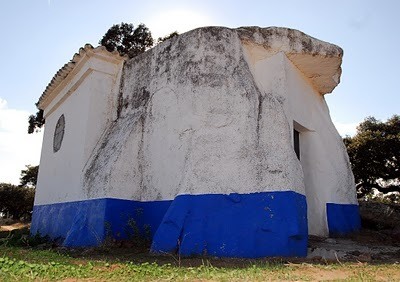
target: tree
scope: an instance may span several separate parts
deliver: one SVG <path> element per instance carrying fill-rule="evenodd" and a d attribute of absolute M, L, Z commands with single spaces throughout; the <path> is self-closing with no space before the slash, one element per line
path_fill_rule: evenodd
<path fill-rule="evenodd" d="M 12 184 L 4 183 L 0 183 L 0 213 L 1 213 L 16 220 L 23 219 L 30 219 L 32 213 L 34 200 L 35 190 L 36 185 L 39 166 L 26 165 L 26 170 L 21 170 L 20 185 L 18 186 Z"/>
<path fill-rule="evenodd" d="M 20 186 L 29 187 L 36 187 L 38 174 L 39 166 L 36 166 L 26 165 L 26 169 L 25 170 L 21 170 L 20 185 Z"/>
<path fill-rule="evenodd" d="M 28 127 L 28 134 L 30 134 L 36 131 L 42 127 L 45 123 L 44 114 L 43 110 L 40 110 L 40 108 L 36 114 L 37 115 L 30 115 L 28 119 L 29 126 Z"/>
<path fill-rule="evenodd" d="M 180 34 L 176 31 L 173 32 L 168 35 L 164 37 L 159 37 L 157 41 L 157 45 L 158 44 L 174 37 L 179 35 Z"/>
<path fill-rule="evenodd" d="M 383 193 L 394 192 L 400 192 L 400 115 L 395 115 L 385 122 L 381 122 L 373 117 L 367 117 L 357 128 L 357 134 L 353 137 L 345 136 L 344 141 L 347 148 L 356 183 L 357 191 L 359 197 L 369 194 L 374 188 Z"/>
<path fill-rule="evenodd" d="M 29 219 L 31 216 L 33 208 L 35 189 L 4 183 L 0 183 L 0 212 L 16 220 L 23 219 L 21 218 Z"/>
<path fill-rule="evenodd" d="M 108 51 L 112 52 L 116 50 L 120 53 L 121 56 L 127 55 L 131 58 L 136 56 L 144 52 L 148 48 L 153 47 L 153 39 L 151 33 L 147 27 L 143 24 L 139 24 L 139 26 L 135 29 L 133 25 L 134 24 L 123 23 L 114 25 L 110 28 L 99 42 L 100 45 L 105 46 Z"/>

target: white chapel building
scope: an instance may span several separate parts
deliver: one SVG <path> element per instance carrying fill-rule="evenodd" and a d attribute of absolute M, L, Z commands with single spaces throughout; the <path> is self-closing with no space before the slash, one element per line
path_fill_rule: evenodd
<path fill-rule="evenodd" d="M 182 255 L 204 255 L 230 257 L 306 256 L 308 235 L 325 236 L 350 233 L 358 230 L 360 225 L 354 180 L 345 147 L 331 120 L 324 95 L 332 92 L 340 81 L 343 52 L 340 47 L 314 38 L 296 30 L 276 27 L 246 27 L 234 29 L 219 27 L 206 27 L 190 31 L 166 41 L 131 60 L 109 52 L 103 47 L 84 46 L 72 59 L 57 72 L 38 101 L 38 107 L 43 110 L 46 121 L 31 232 L 59 239 L 64 246 L 80 247 L 100 245 L 108 236 L 123 240 L 136 232 L 152 241 L 151 251 L 158 253 L 177 252 Z"/>

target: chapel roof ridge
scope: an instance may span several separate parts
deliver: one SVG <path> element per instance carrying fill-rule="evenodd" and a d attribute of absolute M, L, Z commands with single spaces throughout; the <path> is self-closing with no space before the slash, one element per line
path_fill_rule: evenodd
<path fill-rule="evenodd" d="M 76 66 L 86 55 L 90 55 L 91 53 L 98 54 L 106 55 L 116 58 L 123 59 L 127 58 L 124 56 L 120 56 L 119 52 L 115 50 L 110 53 L 104 46 L 100 46 L 94 47 L 91 44 L 87 43 L 84 46 L 79 48 L 78 52 L 74 54 L 70 61 L 66 63 L 57 71 L 48 84 L 40 97 L 35 105 L 40 109 L 41 104 L 52 91 L 56 89 L 67 76 L 73 71 Z"/>

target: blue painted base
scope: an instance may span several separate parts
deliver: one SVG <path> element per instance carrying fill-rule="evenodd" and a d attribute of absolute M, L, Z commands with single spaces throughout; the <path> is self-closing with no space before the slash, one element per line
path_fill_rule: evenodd
<path fill-rule="evenodd" d="M 343 235 L 358 231 L 360 230 L 361 226 L 361 222 L 359 213 L 359 209 L 358 205 L 350 204 L 341 204 L 327 203 L 326 207 L 327 213 L 327 217 L 329 232 L 330 236 Z"/>
<path fill-rule="evenodd" d="M 270 256 L 307 256 L 307 210 L 305 196 L 290 192 L 272 192 L 224 195 L 220 194 L 194 195 L 179 195 L 172 201 L 165 201 L 143 202 L 114 199 L 102 199 L 34 206 L 31 234 L 47 235 L 54 239 L 58 237 L 62 238 L 64 246 L 90 246 L 99 245 L 109 235 L 117 239 L 124 239 L 136 233 L 153 238 L 152 251 L 160 253 L 178 252 L 182 255 L 207 255 L 223 257 L 247 257 L 252 258 Z"/>
<path fill-rule="evenodd" d="M 175 198 L 157 231 L 153 239 L 152 252 L 177 252 L 183 255 L 208 255 L 222 257 L 245 257 L 252 258 L 270 256 L 306 256 L 308 235 L 306 197 L 294 192 L 265 192 L 263 193 L 237 194 L 223 195 L 219 194 L 197 195 L 181 195 Z"/>
<path fill-rule="evenodd" d="M 52 239 L 60 238 L 65 246 L 75 247 L 94 246 L 101 244 L 108 235 L 117 239 L 126 239 L 132 236 L 138 236 L 137 232 L 142 236 L 153 236 L 172 201 L 162 201 L 144 202 L 116 199 L 106 198 L 81 201 L 34 206 L 31 228 L 31 234 L 47 235 Z"/>

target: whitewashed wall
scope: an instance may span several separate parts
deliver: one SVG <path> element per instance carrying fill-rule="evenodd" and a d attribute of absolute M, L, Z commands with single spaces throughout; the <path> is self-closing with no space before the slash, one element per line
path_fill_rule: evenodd
<path fill-rule="evenodd" d="M 82 186 L 83 170 L 96 147 L 104 131 L 112 121 L 116 111 L 115 88 L 119 81 L 119 74 L 122 68 L 122 64 L 115 64 L 92 57 L 50 104 L 45 110 L 46 122 L 41 155 L 40 168 L 35 199 L 35 205 L 82 200 L 86 199 Z M 65 117 L 65 131 L 60 150 L 53 153 L 53 138 L 56 125 L 59 118 L 63 113 Z"/>
<path fill-rule="evenodd" d="M 161 44 L 126 63 L 123 71 L 120 90 L 121 65 L 91 58 L 76 76 L 46 108 L 46 125 L 35 205 L 101 198 L 113 198 L 141 201 L 172 200 L 178 195 L 218 194 L 293 191 L 307 196 L 310 235 L 328 235 L 325 207 L 327 202 L 356 204 L 353 178 L 342 141 L 330 119 L 328 109 L 322 94 L 332 91 L 340 77 L 341 49 L 293 30 L 273 28 L 258 32 L 256 28 L 233 30 L 225 28 L 204 28 L 187 33 Z M 60 151 L 53 153 L 53 137 L 55 125 L 61 113 L 65 115 L 65 135 Z M 293 126 L 301 132 L 301 162 L 299 162 L 293 149 Z"/>
<path fill-rule="evenodd" d="M 357 204 L 355 189 L 354 178 L 350 166 L 346 150 L 341 137 L 337 131 L 330 117 L 328 108 L 324 98 L 315 91 L 300 72 L 286 59 L 285 65 L 288 81 L 288 92 L 291 96 L 290 105 L 294 120 L 307 128 L 300 129 L 301 155 L 301 162 L 303 167 L 304 177 L 308 207 L 309 229 L 309 233 L 313 235 L 328 235 L 326 211 L 326 203 Z"/>
<path fill-rule="evenodd" d="M 271 93 L 282 102 L 288 124 L 292 133 L 294 128 L 300 132 L 300 142 L 301 162 L 303 173 L 301 177 L 304 181 L 305 193 L 307 198 L 308 212 L 309 233 L 313 235 L 328 235 L 326 211 L 326 203 L 334 203 L 357 204 L 356 197 L 354 190 L 354 179 L 350 168 L 346 151 L 340 136 L 332 123 L 324 97 L 315 90 L 308 79 L 292 63 L 283 52 L 273 54 L 265 52 L 265 59 L 254 58 L 254 48 L 247 45 L 247 53 L 249 57 L 250 64 L 256 78 L 256 82 L 265 93 Z"/>
<path fill-rule="evenodd" d="M 260 93 L 256 88 L 243 53 L 242 44 L 236 33 L 222 28 L 221 33 L 227 40 L 218 42 L 216 38 L 209 38 L 210 34 L 194 35 L 197 31 L 179 36 L 178 42 L 162 44 L 128 62 L 124 69 L 121 98 L 126 104 L 118 121 L 109 130 L 97 157 L 88 168 L 84 189 L 90 198 L 107 197 L 146 201 L 159 200 L 171 200 L 181 194 L 213 194 L 250 193 L 272 191 L 294 191 L 305 195 L 301 167 L 292 148 L 290 127 L 282 107 L 277 99 L 269 93 Z M 269 83 L 275 83 L 276 76 L 267 76 Z M 223 52 L 214 49 L 221 48 Z"/>

